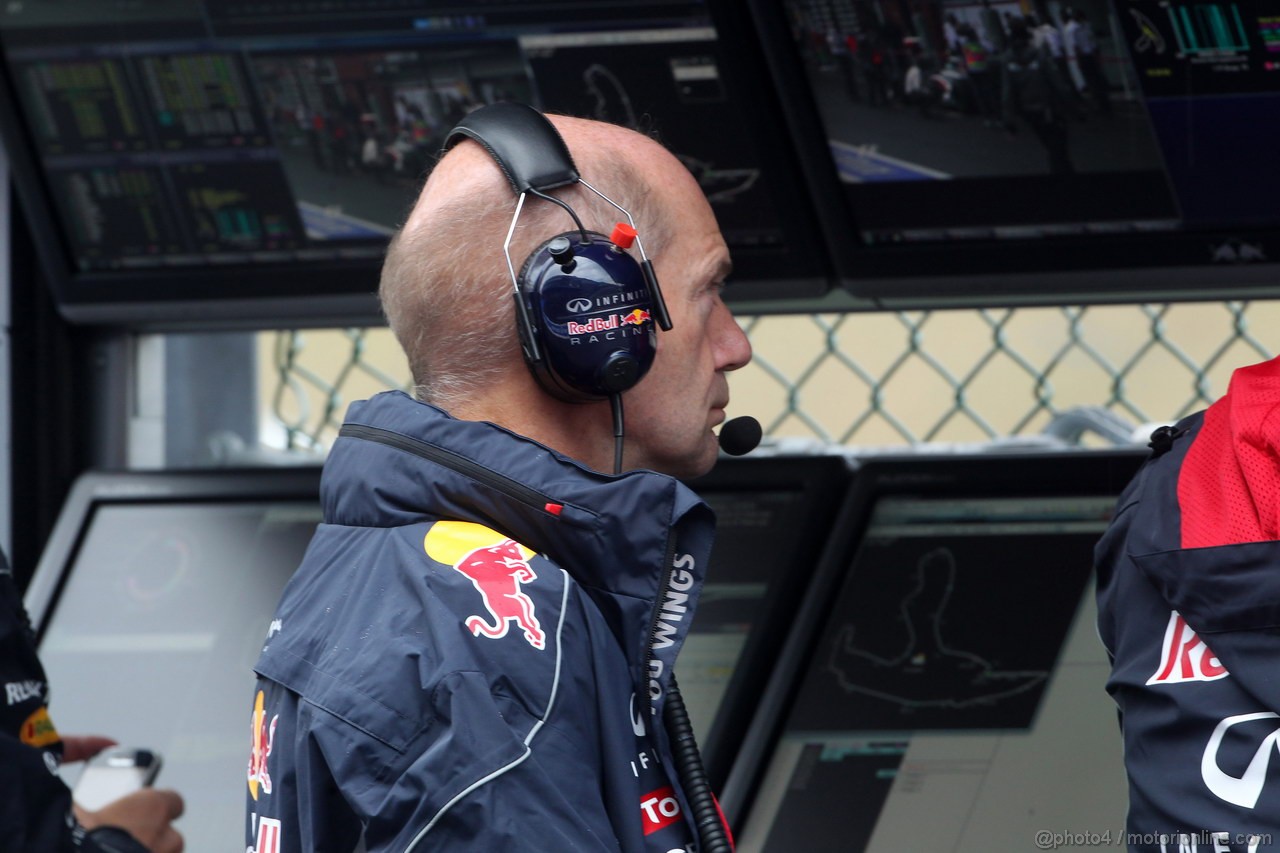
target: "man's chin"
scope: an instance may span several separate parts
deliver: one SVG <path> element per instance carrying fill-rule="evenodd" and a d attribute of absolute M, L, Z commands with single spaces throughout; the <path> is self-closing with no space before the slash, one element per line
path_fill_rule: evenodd
<path fill-rule="evenodd" d="M 654 452 L 659 448 L 651 448 L 651 452 L 640 458 L 636 458 L 630 467 L 647 468 L 683 480 L 693 479 L 709 472 L 714 466 L 719 454 L 719 446 L 717 436 L 708 428 L 701 440 L 694 446 L 681 449 L 674 447 L 660 448 L 666 452 Z"/>
<path fill-rule="evenodd" d="M 709 473 L 715 465 L 719 454 L 719 448 L 718 441 L 714 433 L 708 432 L 708 439 L 702 446 L 697 454 L 692 454 L 682 464 L 677 466 L 680 471 L 671 475 L 683 479 L 693 479 Z"/>

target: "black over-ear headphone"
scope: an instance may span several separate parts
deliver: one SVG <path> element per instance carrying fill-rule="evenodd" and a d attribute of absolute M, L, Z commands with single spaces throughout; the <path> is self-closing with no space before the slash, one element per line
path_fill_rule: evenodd
<path fill-rule="evenodd" d="M 513 284 L 517 326 L 524 357 L 541 386 L 561 400 L 582 403 L 614 398 L 639 382 L 652 364 L 658 344 L 655 323 L 665 331 L 672 327 L 655 274 L 629 212 L 582 179 L 561 136 L 543 114 L 522 103 L 496 103 L 470 112 L 445 138 L 446 151 L 464 137 L 478 141 L 499 164 L 518 197 L 504 249 Z M 578 227 L 554 236 L 537 248 L 517 271 L 510 256 L 510 241 L 528 194 L 563 207 Z M 568 203 L 547 194 L 550 189 L 579 183 L 621 212 L 628 221 L 617 225 L 610 236 L 587 230 Z M 634 244 L 642 259 L 638 262 L 627 250 Z"/>

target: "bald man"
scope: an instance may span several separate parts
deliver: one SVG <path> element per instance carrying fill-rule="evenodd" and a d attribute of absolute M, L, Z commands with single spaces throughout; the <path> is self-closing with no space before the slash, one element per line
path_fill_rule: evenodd
<path fill-rule="evenodd" d="M 626 431 L 619 456 L 611 401 L 569 402 L 548 391 L 524 362 L 513 307 L 513 271 L 554 234 L 580 232 L 563 209 L 539 198 L 524 206 L 510 237 L 511 269 L 503 248 L 517 196 L 489 150 L 465 138 L 443 156 L 386 256 L 380 291 L 385 314 L 410 363 L 415 395 L 389 392 L 353 405 L 326 464 L 322 493 L 325 520 L 277 609 L 261 659 L 251 718 L 246 837 L 250 851 L 529 850 L 673 851 L 717 848 L 722 826 L 696 828 L 710 794 L 681 773 L 668 727 L 672 668 L 697 602 L 713 534 L 711 512 L 679 479 L 706 473 L 718 456 L 715 433 L 730 399 L 726 374 L 750 361 L 750 345 L 721 298 L 731 259 L 712 212 L 689 172 L 661 145 L 629 130 L 589 121 L 550 116 L 583 179 L 631 213 L 665 296 L 672 328 L 656 332 L 656 354 L 645 376 L 625 393 Z M 578 183 L 553 190 L 592 231 L 610 234 L 619 212 Z"/>

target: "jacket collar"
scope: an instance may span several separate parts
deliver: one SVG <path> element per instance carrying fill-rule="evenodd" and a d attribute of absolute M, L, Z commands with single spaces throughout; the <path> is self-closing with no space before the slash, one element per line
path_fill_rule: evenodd
<path fill-rule="evenodd" d="M 352 404 L 344 428 L 325 465 L 320 493 L 326 522 L 345 525 L 384 527 L 448 518 L 484 524 L 553 559 L 583 585 L 654 601 L 675 548 L 692 557 L 699 587 L 709 554 L 714 520 L 710 508 L 675 478 L 650 471 L 631 471 L 617 476 L 597 472 L 536 442 L 491 423 L 458 420 L 397 390 Z"/>

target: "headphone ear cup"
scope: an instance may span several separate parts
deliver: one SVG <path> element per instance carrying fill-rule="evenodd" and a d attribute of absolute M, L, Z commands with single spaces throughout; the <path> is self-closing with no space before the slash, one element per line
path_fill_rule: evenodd
<path fill-rule="evenodd" d="M 518 279 L 520 298 L 524 300 L 532 328 L 520 323 L 526 358 L 540 386 L 556 397 L 571 402 L 595 402 L 633 388 L 649 370 L 656 354 L 657 336 L 649 287 L 640 263 L 600 233 L 577 231 L 557 235 L 539 246 L 523 264 Z M 528 358 L 531 351 L 538 353 L 538 359 Z"/>

